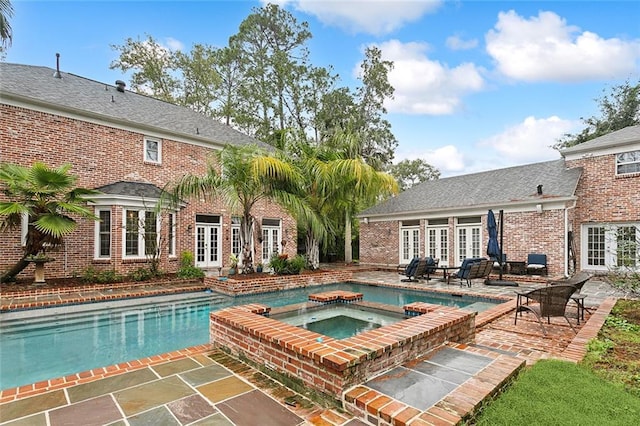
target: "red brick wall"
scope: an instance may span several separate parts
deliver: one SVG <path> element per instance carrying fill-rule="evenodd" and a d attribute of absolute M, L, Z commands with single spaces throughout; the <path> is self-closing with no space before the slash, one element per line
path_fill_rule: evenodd
<path fill-rule="evenodd" d="M 541 213 L 533 212 L 504 212 L 503 251 L 507 256 L 508 260 L 518 261 L 526 261 L 528 253 L 542 253 L 547 255 L 549 275 L 560 275 L 564 273 L 564 210 L 545 210 Z M 396 266 L 399 262 L 399 221 L 394 221 L 360 223 L 360 263 L 382 266 Z M 456 257 L 455 218 L 449 218 L 449 265 L 456 266 L 460 263 Z M 482 218 L 482 243 L 482 256 L 486 256 L 487 235 L 486 214 Z M 425 256 L 425 221 L 421 220 L 420 231 L 420 255 Z"/>
<path fill-rule="evenodd" d="M 145 134 L 3 104 L 0 108 L 0 161 L 30 166 L 34 161 L 42 161 L 54 168 L 65 163 L 72 164 L 71 174 L 78 176 L 77 186 L 93 188 L 119 181 L 135 181 L 151 183 L 161 188 L 185 174 L 204 174 L 213 149 L 162 138 L 162 165 L 143 162 L 143 146 Z M 94 221 L 80 220 L 78 229 L 65 238 L 65 245 L 50 255 L 57 260 L 46 265 L 46 277 L 62 277 L 80 273 L 92 264 L 97 268 L 117 270 L 124 273 L 145 266 L 146 260 L 122 260 L 122 211 L 120 207 L 112 209 L 112 252 L 111 261 L 94 261 Z M 223 244 L 222 261 L 225 266 L 229 264 L 231 211 L 219 201 L 192 200 L 178 213 L 176 254 L 194 250 L 194 234 L 186 228 L 194 223 L 196 214 L 223 215 Z M 296 222 L 278 206 L 267 202 L 262 202 L 255 205 L 254 214 L 259 222 L 263 217 L 283 218 L 282 229 L 288 233 L 285 254 L 296 255 Z M 22 251 L 19 232 L 5 232 L 0 235 L 0 270 L 4 270 L 18 259 Z M 170 259 L 165 255 L 161 260 L 161 269 L 171 272 L 178 268 L 178 258 Z M 33 277 L 33 266 L 29 266 L 20 276 Z M 256 260 L 261 255 L 261 245 L 256 241 Z"/>
<path fill-rule="evenodd" d="M 578 199 L 574 213 L 573 227 L 577 259 L 580 259 L 581 251 L 581 225 L 588 223 L 610 223 L 617 222 L 640 221 L 640 173 L 621 176 L 616 176 L 616 159 L 614 154 L 596 156 L 575 160 L 567 161 L 567 167 L 583 167 L 583 172 L 576 191 Z"/>

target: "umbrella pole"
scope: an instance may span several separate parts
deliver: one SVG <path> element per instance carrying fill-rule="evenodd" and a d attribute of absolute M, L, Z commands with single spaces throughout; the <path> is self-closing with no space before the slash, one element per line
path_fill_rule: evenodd
<path fill-rule="evenodd" d="M 500 236 L 499 257 L 499 263 L 500 267 L 499 276 L 499 280 L 502 281 L 503 275 L 503 212 L 502 208 L 499 212 L 500 230 Z"/>

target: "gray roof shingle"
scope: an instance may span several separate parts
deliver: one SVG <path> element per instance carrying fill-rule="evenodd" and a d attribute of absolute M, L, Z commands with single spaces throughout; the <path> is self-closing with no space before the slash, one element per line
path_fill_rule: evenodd
<path fill-rule="evenodd" d="M 95 188 L 99 191 L 104 194 L 127 196 L 138 198 L 156 199 L 160 199 L 163 190 L 152 184 L 141 182 L 134 182 L 120 181 Z"/>
<path fill-rule="evenodd" d="M 618 146 L 640 142 L 640 125 L 630 126 L 607 134 L 580 144 L 561 150 L 562 155 L 582 152 L 586 152 L 599 149 Z"/>
<path fill-rule="evenodd" d="M 69 73 L 62 72 L 62 78 L 53 77 L 55 70 L 47 67 L 5 63 L 0 62 L 0 99 L 12 97 L 46 104 L 52 107 L 84 115 L 88 115 L 144 129 L 169 132 L 201 142 L 223 146 L 227 144 L 239 145 L 256 144 L 267 149 L 271 147 L 220 122 L 184 107 L 179 106 L 150 97 L 129 91 L 121 92 L 116 90 L 115 83 L 108 84 L 102 83 Z"/>
<path fill-rule="evenodd" d="M 478 206 L 490 206 L 497 207 L 520 202 L 533 202 L 541 200 L 565 199 L 573 197 L 583 169 L 579 168 L 567 169 L 563 159 L 512 167 L 440 179 L 419 184 L 363 212 L 358 216 L 393 215 L 408 213 L 427 213 L 431 211 L 453 210 Z M 543 196 L 537 194 L 537 185 L 542 185 Z"/>

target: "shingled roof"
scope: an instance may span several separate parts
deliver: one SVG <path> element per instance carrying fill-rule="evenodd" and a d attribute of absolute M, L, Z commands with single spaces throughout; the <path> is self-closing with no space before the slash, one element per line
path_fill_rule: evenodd
<path fill-rule="evenodd" d="M 546 201 L 573 199 L 582 168 L 567 169 L 563 160 L 550 161 L 506 168 L 430 181 L 417 185 L 382 203 L 364 211 L 357 216 L 363 217 L 396 215 L 435 212 L 446 210 L 454 210 L 474 207 L 497 207 L 517 203 L 531 203 L 538 202 L 542 199 Z M 542 185 L 542 196 L 537 193 L 537 185 Z"/>
<path fill-rule="evenodd" d="M 223 146 L 227 144 L 239 145 L 256 144 L 265 148 L 271 147 L 222 123 L 187 108 L 129 91 L 122 92 L 116 89 L 115 83 L 106 84 L 69 73 L 61 72 L 62 78 L 54 77 L 55 70 L 47 67 L 5 63 L 0 62 L 0 100 L 11 99 L 43 105 L 73 114 L 82 115 L 95 119 L 101 119 L 147 131 L 165 132 L 209 144 Z"/>
<path fill-rule="evenodd" d="M 150 183 L 120 181 L 95 188 L 99 191 L 104 194 L 134 197 L 137 198 L 149 198 L 158 199 L 161 197 L 163 190 Z"/>
<path fill-rule="evenodd" d="M 626 145 L 640 142 L 640 125 L 634 125 L 607 134 L 568 148 L 563 149 L 561 152 L 563 155 L 580 153 L 589 151 Z"/>

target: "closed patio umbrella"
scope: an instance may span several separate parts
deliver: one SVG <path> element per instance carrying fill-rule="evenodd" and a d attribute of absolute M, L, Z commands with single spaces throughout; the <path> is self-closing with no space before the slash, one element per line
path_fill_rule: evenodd
<path fill-rule="evenodd" d="M 486 280 L 484 284 L 491 285 L 518 286 L 518 284 L 514 282 L 502 280 L 503 266 L 503 259 L 501 243 L 502 243 L 502 238 L 503 212 L 501 209 L 499 214 L 500 226 L 500 243 L 498 240 L 498 229 L 495 216 L 492 210 L 488 210 L 487 225 L 489 239 L 487 246 L 487 254 L 489 257 L 497 260 L 500 266 L 499 271 L 499 280 Z"/>

